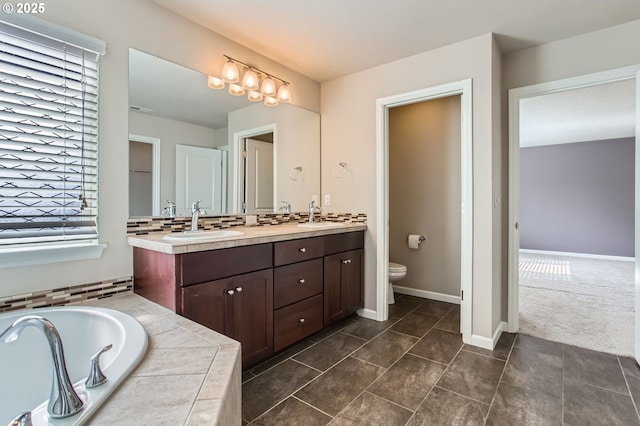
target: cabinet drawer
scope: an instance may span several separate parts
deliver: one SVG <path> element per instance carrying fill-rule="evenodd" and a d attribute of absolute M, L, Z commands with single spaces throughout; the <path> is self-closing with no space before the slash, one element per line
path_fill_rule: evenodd
<path fill-rule="evenodd" d="M 279 309 L 274 312 L 274 352 L 286 347 L 305 337 L 318 331 L 323 327 L 323 300 L 322 295 L 318 295 L 286 307 Z"/>
<path fill-rule="evenodd" d="M 239 247 L 190 253 L 180 255 L 178 285 L 185 286 L 210 281 L 272 267 L 272 243 Z"/>
<path fill-rule="evenodd" d="M 355 232 L 344 233 L 338 234 L 328 235 L 324 237 L 325 239 L 324 243 L 325 247 L 324 254 L 328 255 L 346 251 L 360 249 L 364 247 L 364 231 L 357 231 Z"/>
<path fill-rule="evenodd" d="M 279 267 L 274 269 L 274 307 L 277 309 L 291 304 L 315 295 L 321 293 L 323 289 L 323 260 L 321 258 Z"/>
<path fill-rule="evenodd" d="M 315 258 L 322 257 L 324 254 L 324 241 L 323 237 L 315 237 L 310 238 L 278 242 L 274 244 L 274 265 L 278 266 L 303 261 Z"/>

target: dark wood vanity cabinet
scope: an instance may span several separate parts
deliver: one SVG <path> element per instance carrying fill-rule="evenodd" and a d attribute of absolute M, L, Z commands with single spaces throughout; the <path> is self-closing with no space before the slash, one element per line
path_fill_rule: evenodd
<path fill-rule="evenodd" d="M 222 333 L 242 343 L 242 358 L 243 366 L 249 366 L 267 357 L 273 353 L 273 277 L 271 268 L 218 280 L 181 288 L 181 304 L 179 313 L 184 316 L 207 327 Z"/>
<path fill-rule="evenodd" d="M 242 369 L 252 366 L 285 348 L 335 322 L 352 314 L 364 306 L 364 249 L 364 232 L 358 231 L 293 240 L 172 255 L 134 247 L 134 288 L 135 292 L 194 321 L 237 340 L 242 344 Z"/>
<path fill-rule="evenodd" d="M 364 306 L 363 281 L 363 268 L 364 264 L 363 257 L 364 251 L 361 249 L 338 253 L 324 258 L 324 324 L 328 325 L 345 318 Z"/>
<path fill-rule="evenodd" d="M 323 271 L 324 237 L 313 237 L 304 239 L 279 242 L 274 244 L 274 307 L 274 350 L 278 351 L 323 328 Z"/>

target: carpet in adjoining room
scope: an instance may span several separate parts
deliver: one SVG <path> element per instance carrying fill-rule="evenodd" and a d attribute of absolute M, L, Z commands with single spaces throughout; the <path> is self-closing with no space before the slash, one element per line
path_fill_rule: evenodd
<path fill-rule="evenodd" d="M 577 257 L 520 253 L 520 258 L 520 281 L 519 285 L 520 333 L 594 350 L 619 355 L 634 356 L 634 261 L 596 259 Z"/>

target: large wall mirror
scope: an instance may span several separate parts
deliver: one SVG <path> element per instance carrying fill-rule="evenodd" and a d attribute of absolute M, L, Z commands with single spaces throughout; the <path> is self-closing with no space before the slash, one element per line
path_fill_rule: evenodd
<path fill-rule="evenodd" d="M 199 199 L 208 215 L 274 212 L 280 210 L 284 201 L 290 205 L 291 211 L 304 211 L 313 196 L 320 195 L 320 115 L 287 103 L 270 108 L 261 103 L 252 103 L 245 97 L 231 96 L 226 89 L 216 90 L 208 88 L 206 75 L 194 70 L 131 48 L 129 54 L 129 209 L 131 217 L 163 215 L 168 200 L 176 204 L 176 216 L 191 215 L 191 203 Z"/>

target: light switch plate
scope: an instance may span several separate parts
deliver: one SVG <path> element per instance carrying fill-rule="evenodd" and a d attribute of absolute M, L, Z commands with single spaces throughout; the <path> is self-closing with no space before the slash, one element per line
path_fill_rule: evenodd
<path fill-rule="evenodd" d="M 331 199 L 330 194 L 325 194 L 324 197 L 324 205 L 326 206 L 330 206 L 331 204 Z"/>

